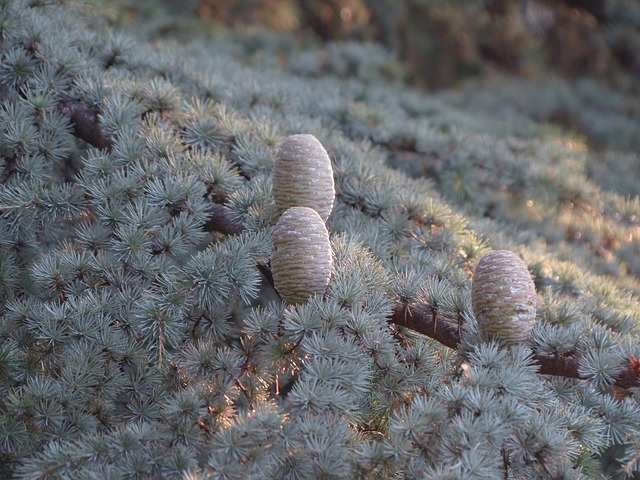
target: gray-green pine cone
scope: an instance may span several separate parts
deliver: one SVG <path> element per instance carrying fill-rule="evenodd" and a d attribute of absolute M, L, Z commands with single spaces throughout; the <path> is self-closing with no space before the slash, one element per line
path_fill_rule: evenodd
<path fill-rule="evenodd" d="M 297 134 L 288 136 L 280 146 L 276 158 L 273 173 L 273 191 L 275 203 L 279 213 L 284 212 L 287 208 L 301 206 L 314 208 L 326 222 L 330 214 L 333 206 L 335 194 L 333 171 L 329 157 L 323 146 L 312 134 Z"/>
<path fill-rule="evenodd" d="M 536 292 L 531 276 L 524 262 L 513 252 L 506 250 L 497 250 L 485 254 L 480 260 L 474 272 L 472 284 L 472 300 L 473 310 L 480 330 L 486 333 L 490 337 L 495 337 L 508 344 L 522 343 L 529 335 L 535 321 L 536 313 Z"/>
<path fill-rule="evenodd" d="M 272 251 L 271 266 L 275 286 L 281 297 L 291 303 L 305 303 L 312 294 L 323 294 L 329 282 L 332 268 L 332 251 L 328 233 L 324 221 L 314 209 L 306 207 L 294 207 L 288 209 L 282 214 L 277 223 L 272 238 Z"/>

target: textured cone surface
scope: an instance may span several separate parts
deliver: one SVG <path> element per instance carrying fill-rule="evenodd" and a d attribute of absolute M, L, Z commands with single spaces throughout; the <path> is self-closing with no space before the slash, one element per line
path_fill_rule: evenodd
<path fill-rule="evenodd" d="M 291 303 L 305 303 L 311 295 L 324 293 L 329 281 L 332 267 L 332 252 L 327 229 L 323 220 L 315 210 L 307 207 L 293 207 L 285 211 L 277 222 L 272 238 L 272 253 L 271 264 L 274 284 L 281 297 Z"/>
<path fill-rule="evenodd" d="M 488 253 L 482 257 L 475 270 L 472 283 L 472 300 L 473 310 L 480 329 L 490 337 L 496 337 L 508 344 L 520 343 L 525 341 L 534 325 L 536 313 L 536 296 L 535 287 L 526 266 L 515 253 L 505 250 L 496 250 Z"/>
<path fill-rule="evenodd" d="M 281 145 L 276 156 L 273 174 L 273 191 L 275 203 L 279 213 L 284 212 L 287 208 L 301 206 L 312 208 L 326 221 L 330 214 L 333 206 L 335 194 L 333 172 L 330 159 L 322 144 L 311 134 L 296 134 L 286 138 Z"/>

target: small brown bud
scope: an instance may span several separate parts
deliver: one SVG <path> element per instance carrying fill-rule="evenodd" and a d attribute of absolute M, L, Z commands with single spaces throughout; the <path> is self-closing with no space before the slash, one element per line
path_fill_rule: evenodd
<path fill-rule="evenodd" d="M 323 294 L 329 282 L 332 268 L 332 252 L 328 232 L 324 222 L 318 213 L 313 209 L 306 207 L 294 207 L 286 210 L 279 219 L 275 227 L 272 238 L 272 253 L 271 264 L 274 284 L 281 297 L 291 303 L 305 303 L 312 294 Z"/>
<path fill-rule="evenodd" d="M 330 159 L 322 144 L 311 134 L 295 134 L 287 137 L 280 146 L 275 161 L 273 173 L 273 191 L 276 208 L 280 214 L 290 207 L 303 206 L 311 208 L 317 211 L 324 221 L 327 220 L 332 210 L 335 194 L 333 171 Z"/>
<path fill-rule="evenodd" d="M 525 264 L 515 253 L 507 250 L 497 250 L 485 254 L 480 260 L 474 272 L 472 283 L 472 300 L 473 310 L 480 330 L 490 337 L 496 337 L 507 344 L 523 343 L 527 338 L 534 325 L 536 314 L 536 292 L 531 276 Z"/>

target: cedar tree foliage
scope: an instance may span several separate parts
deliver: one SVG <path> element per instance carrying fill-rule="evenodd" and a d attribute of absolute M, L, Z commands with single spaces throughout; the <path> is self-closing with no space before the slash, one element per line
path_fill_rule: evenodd
<path fill-rule="evenodd" d="M 303 51 L 266 33 L 247 39 L 194 34 L 177 41 L 152 28 L 119 27 L 106 6 L 51 0 L 0 0 L 0 477 L 24 479 L 376 479 L 572 479 L 629 476 L 640 467 L 639 235 L 640 203 L 621 165 L 638 168 L 636 101 L 597 82 L 537 84 L 515 79 L 503 88 L 426 95 L 406 87 L 388 66 L 396 61 L 380 46 L 350 43 Z M 326 288 L 300 303 L 288 304 L 275 291 L 270 266 L 272 233 L 279 217 L 272 189 L 274 161 L 283 139 L 296 134 L 314 135 L 329 153 L 335 182 L 334 208 L 326 222 L 333 268 Z M 471 300 L 473 270 L 483 254 L 498 249 L 513 251 L 527 266 L 537 293 L 535 323 L 527 338 L 505 346 L 477 326 Z M 585 135 L 597 134 L 600 149 L 593 157 L 584 136 L 538 121 L 535 115 L 555 102 L 581 119 Z M 592 174 L 601 163 L 619 166 L 607 183 Z M 542 95 L 561 86 L 566 96 Z"/>

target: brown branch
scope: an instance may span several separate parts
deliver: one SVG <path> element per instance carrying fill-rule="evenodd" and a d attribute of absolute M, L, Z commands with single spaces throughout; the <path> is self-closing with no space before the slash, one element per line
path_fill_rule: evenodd
<path fill-rule="evenodd" d="M 258 268 L 272 287 L 274 286 L 274 282 L 272 272 L 270 266 L 270 265 L 260 263 L 259 265 L 258 263 Z M 278 293 L 277 291 L 276 289 L 276 293 Z"/>
<path fill-rule="evenodd" d="M 74 135 L 95 147 L 108 150 L 112 148 L 112 138 L 100 128 L 97 112 L 92 108 L 82 102 L 67 95 L 63 95 L 58 103 L 58 110 L 69 118 L 74 128 Z"/>
<path fill-rule="evenodd" d="M 557 375 L 570 378 L 581 379 L 582 378 L 579 372 L 579 358 L 575 356 L 559 355 L 551 357 L 537 354 L 533 354 L 536 361 L 540 367 L 539 374 Z"/>
<path fill-rule="evenodd" d="M 455 349 L 460 341 L 458 327 L 445 322 L 439 322 L 431 315 L 422 315 L 417 313 L 407 305 L 399 302 L 394 308 L 392 316 L 389 320 L 390 322 L 410 329 L 416 331 L 436 340 L 446 346 Z"/>
<path fill-rule="evenodd" d="M 236 235 L 240 234 L 246 230 L 244 226 L 235 221 L 228 208 L 223 205 L 215 203 L 212 203 L 211 216 L 203 228 L 208 232 L 217 232 L 229 235 Z"/>
<path fill-rule="evenodd" d="M 430 337 L 451 348 L 456 348 L 460 341 L 460 336 L 457 327 L 447 323 L 434 321 L 431 315 L 418 312 L 403 303 L 397 303 L 389 322 L 405 327 Z M 539 367 L 539 374 L 552 375 L 578 379 L 585 379 L 579 372 L 580 357 L 572 355 L 547 356 L 539 354 L 534 354 L 534 358 Z M 640 387 L 640 380 L 631 363 L 618 377 L 614 385 L 623 388 Z"/>
<path fill-rule="evenodd" d="M 624 369 L 618 377 L 615 383 L 616 386 L 623 388 L 640 387 L 640 378 L 637 372 L 636 372 L 629 366 Z"/>

